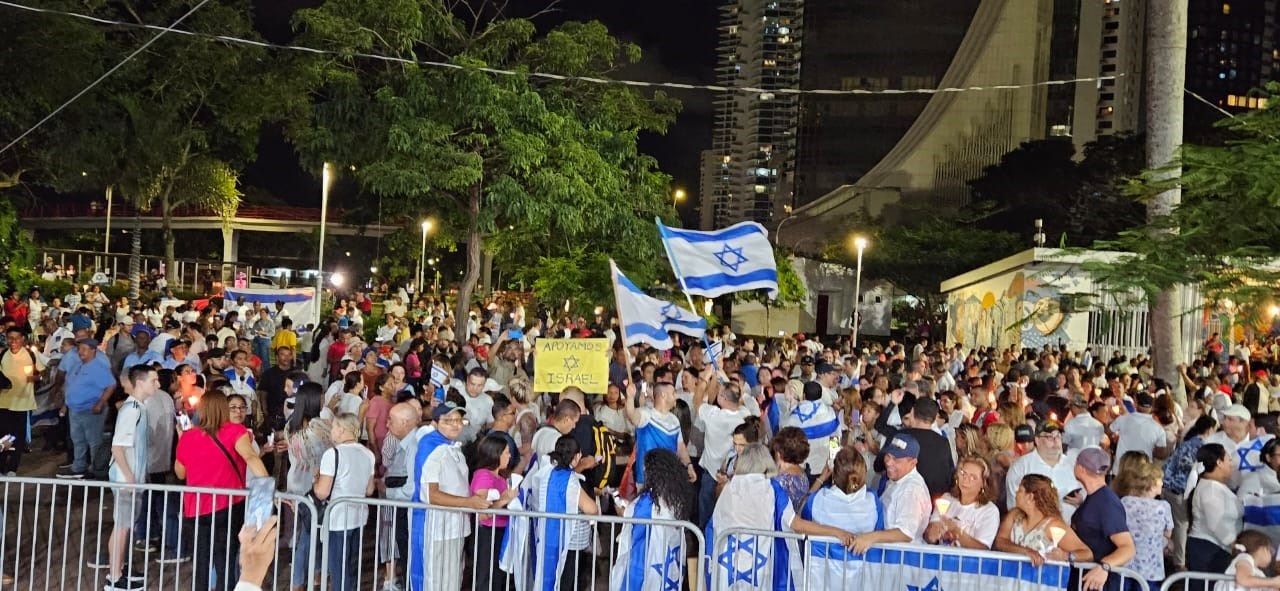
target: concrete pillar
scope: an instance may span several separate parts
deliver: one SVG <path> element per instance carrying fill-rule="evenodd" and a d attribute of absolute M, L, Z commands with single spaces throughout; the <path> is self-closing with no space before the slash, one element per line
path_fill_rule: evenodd
<path fill-rule="evenodd" d="M 224 263 L 231 263 L 238 262 L 238 240 L 240 236 L 240 230 L 236 230 L 225 226 L 222 230 L 223 246 L 223 256 L 222 258 Z"/>

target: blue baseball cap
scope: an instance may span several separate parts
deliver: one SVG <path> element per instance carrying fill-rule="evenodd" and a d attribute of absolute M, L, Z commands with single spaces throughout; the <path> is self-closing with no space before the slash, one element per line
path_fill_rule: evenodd
<path fill-rule="evenodd" d="M 885 453 L 898 459 L 909 458 L 918 458 L 920 450 L 919 442 L 912 435 L 900 433 L 894 435 L 884 446 Z"/>

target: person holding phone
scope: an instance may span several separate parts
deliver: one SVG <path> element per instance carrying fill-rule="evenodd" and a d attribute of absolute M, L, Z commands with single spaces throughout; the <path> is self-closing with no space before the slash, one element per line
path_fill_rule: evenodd
<path fill-rule="evenodd" d="M 128 370 L 129 395 L 117 414 L 111 449 L 111 463 L 108 473 L 111 482 L 126 485 L 145 484 L 148 467 L 149 431 L 144 402 L 160 389 L 159 379 L 155 369 L 147 365 L 136 365 Z M 136 488 L 115 487 L 114 491 L 114 525 L 109 541 L 109 572 L 106 587 L 107 591 L 130 591 L 145 587 L 144 578 L 132 572 L 124 572 L 126 555 L 132 526 L 136 518 L 143 513 L 142 497 Z"/>

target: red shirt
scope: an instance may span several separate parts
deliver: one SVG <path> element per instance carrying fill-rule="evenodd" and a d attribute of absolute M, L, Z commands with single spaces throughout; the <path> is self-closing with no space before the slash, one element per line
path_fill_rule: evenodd
<path fill-rule="evenodd" d="M 243 425 L 227 422 L 218 430 L 218 439 L 231 457 L 231 462 L 204 429 L 194 428 L 184 433 L 179 439 L 176 451 L 176 458 L 186 469 L 188 485 L 194 487 L 221 488 L 243 490 L 245 486 L 246 462 L 235 450 L 236 442 L 250 432 Z M 226 509 L 231 503 L 244 502 L 244 496 L 217 495 L 209 493 L 184 492 L 183 497 L 183 517 L 191 518 Z"/>

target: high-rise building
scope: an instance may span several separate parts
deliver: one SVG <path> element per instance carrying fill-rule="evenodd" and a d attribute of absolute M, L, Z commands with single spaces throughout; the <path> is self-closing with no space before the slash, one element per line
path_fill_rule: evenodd
<path fill-rule="evenodd" d="M 720 95 L 715 101 L 716 114 L 712 149 L 702 157 L 701 224 L 705 227 L 719 227 L 746 220 L 769 224 L 785 202 L 790 203 L 790 176 L 795 148 L 798 98 L 795 94 L 776 91 L 799 88 L 801 40 L 804 0 L 729 0 L 720 8 L 717 84 L 734 89 Z M 757 89 L 745 93 L 744 88 Z"/>
<path fill-rule="evenodd" d="M 1190 0 L 1188 18 L 1188 44 L 1186 74 L 1186 88 L 1228 112 L 1260 108 L 1267 103 L 1251 92 L 1272 80 L 1273 73 L 1280 72 L 1280 44 L 1276 43 L 1277 0 Z M 1186 105 L 1187 126 L 1191 129 L 1203 127 L 1223 117 L 1222 112 L 1188 95 Z"/>
<path fill-rule="evenodd" d="M 1075 84 L 1076 103 L 1074 120 L 1070 131 L 1078 151 L 1085 145 L 1100 136 L 1133 131 L 1141 128 L 1141 91 L 1143 83 L 1145 2 L 1128 0 L 1080 0 L 1079 36 L 1076 76 L 1082 78 L 1113 77 L 1094 84 Z"/>
<path fill-rule="evenodd" d="M 806 0 L 803 63 L 800 87 L 805 90 L 911 90 L 936 88 L 950 65 L 975 13 L 979 0 L 921 0 L 890 2 L 879 0 Z M 806 204 L 838 187 L 855 183 L 891 150 L 924 109 L 930 98 L 928 94 L 856 95 L 805 94 L 800 97 L 800 119 L 795 170 L 795 206 Z"/>

